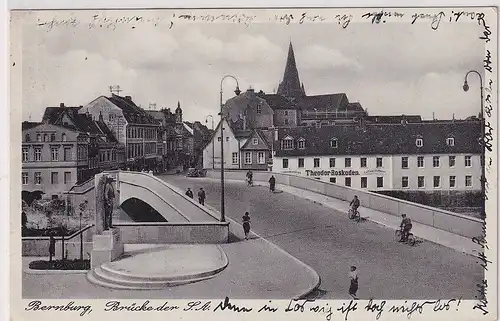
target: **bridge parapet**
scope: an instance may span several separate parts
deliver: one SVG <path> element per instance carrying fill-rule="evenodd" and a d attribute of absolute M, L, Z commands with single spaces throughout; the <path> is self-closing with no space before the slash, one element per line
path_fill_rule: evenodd
<path fill-rule="evenodd" d="M 408 215 L 413 221 L 456 234 L 471 238 L 476 237 L 482 234 L 482 222 L 480 219 L 432 207 L 419 204 L 372 192 L 339 185 L 328 182 L 324 182 L 314 179 L 291 174 L 268 172 L 253 172 L 254 181 L 267 183 L 272 174 L 276 178 L 276 184 L 283 185 L 305 190 L 345 201 L 350 201 L 356 194 L 360 200 L 362 207 L 364 207 L 399 217 L 403 213 Z M 224 175 L 227 180 L 234 180 L 245 181 L 246 171 L 225 171 Z M 216 178 L 220 178 L 220 171 L 209 170 L 206 177 Z"/>

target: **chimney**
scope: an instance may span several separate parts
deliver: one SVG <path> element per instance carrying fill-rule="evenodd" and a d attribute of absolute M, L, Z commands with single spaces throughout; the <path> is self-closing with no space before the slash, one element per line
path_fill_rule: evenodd
<path fill-rule="evenodd" d="M 125 99 L 131 101 L 132 100 L 131 96 L 125 96 Z"/>
<path fill-rule="evenodd" d="M 60 104 L 60 108 L 64 108 L 65 106 L 65 105 L 62 101 Z"/>

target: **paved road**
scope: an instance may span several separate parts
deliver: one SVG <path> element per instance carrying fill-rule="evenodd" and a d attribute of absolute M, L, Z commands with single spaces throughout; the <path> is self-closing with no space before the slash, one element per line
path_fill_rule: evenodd
<path fill-rule="evenodd" d="M 345 214 L 339 213 L 307 200 L 285 193 L 271 194 L 266 187 L 248 187 L 242 182 L 227 182 L 226 187 L 226 215 L 239 222 L 245 211 L 250 211 L 253 231 L 274 243 L 289 253 L 310 266 L 320 275 L 322 282 L 318 294 L 323 299 L 348 299 L 348 270 L 350 265 L 357 265 L 360 284 L 358 295 L 361 299 L 422 299 L 455 298 L 472 299 L 476 294 L 476 285 L 482 278 L 482 270 L 476 259 L 437 244 L 425 242 L 412 247 L 394 241 L 394 231 L 369 221 L 358 223 L 349 220 Z M 164 180 L 183 189 L 190 187 L 196 193 L 201 186 L 205 189 L 207 196 L 206 203 L 220 210 L 220 183 L 215 180 L 203 178 L 188 178 L 180 176 L 161 176 Z"/>

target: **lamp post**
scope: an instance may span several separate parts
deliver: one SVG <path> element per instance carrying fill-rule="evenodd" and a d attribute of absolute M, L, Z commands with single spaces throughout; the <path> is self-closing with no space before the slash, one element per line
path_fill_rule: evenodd
<path fill-rule="evenodd" d="M 236 84 L 235 94 L 238 95 L 241 93 L 238 81 L 234 76 L 230 75 L 226 75 L 221 79 L 220 86 L 220 106 L 221 128 L 221 222 L 225 222 L 225 216 L 224 193 L 224 137 L 223 132 L 224 128 L 223 119 L 224 119 L 223 114 L 223 87 L 222 89 L 223 81 L 227 78 L 231 78 L 235 80 L 237 85 Z"/>
<path fill-rule="evenodd" d="M 205 120 L 205 123 L 208 124 L 208 119 L 210 116 L 211 120 L 211 127 L 213 134 L 214 132 L 214 120 L 213 115 L 208 115 Z M 215 169 L 214 160 L 215 159 L 214 154 L 214 149 L 215 143 L 216 142 L 212 141 L 212 168 Z"/>
<path fill-rule="evenodd" d="M 469 74 L 474 73 L 479 77 L 480 83 L 480 95 L 481 109 L 480 113 L 481 129 L 481 133 L 480 142 L 482 146 L 481 157 L 481 202 L 482 212 L 483 218 L 486 214 L 485 209 L 485 185 L 486 181 L 485 172 L 485 146 L 484 142 L 485 130 L 484 113 L 483 90 L 483 80 L 481 74 L 475 70 L 471 70 L 466 73 L 464 80 L 463 90 L 468 92 L 469 88 L 468 81 L 467 81 Z"/>

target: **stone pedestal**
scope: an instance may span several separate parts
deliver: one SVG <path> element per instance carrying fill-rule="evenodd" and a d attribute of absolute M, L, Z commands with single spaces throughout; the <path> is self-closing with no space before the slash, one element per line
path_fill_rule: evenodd
<path fill-rule="evenodd" d="M 100 234 L 93 236 L 93 248 L 91 254 L 91 268 L 99 267 L 104 263 L 113 261 L 124 253 L 124 245 L 121 236 L 120 230 L 117 228 L 112 228 L 112 229 L 104 231 Z"/>

